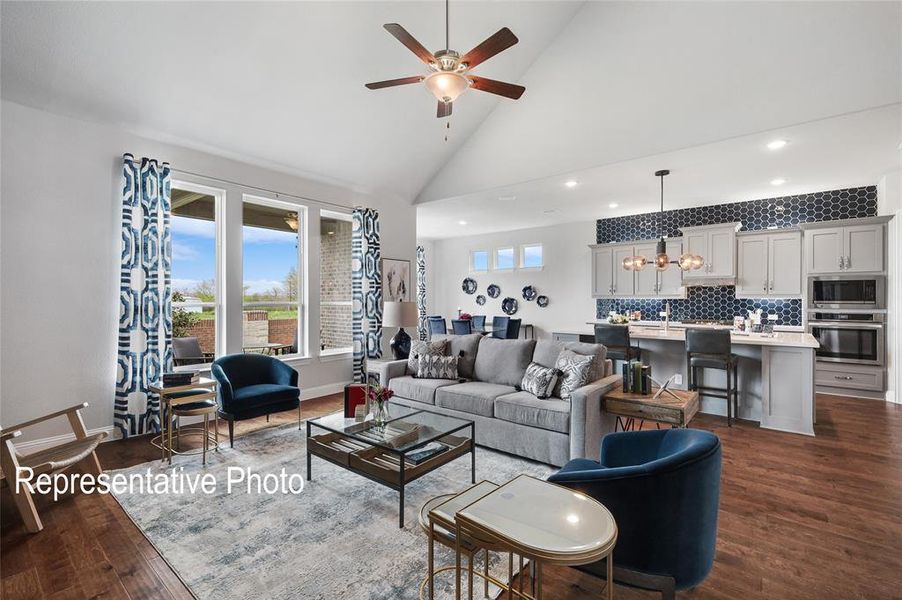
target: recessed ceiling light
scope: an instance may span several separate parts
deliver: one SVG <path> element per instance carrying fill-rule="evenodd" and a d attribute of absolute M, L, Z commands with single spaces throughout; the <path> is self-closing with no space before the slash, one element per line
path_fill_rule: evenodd
<path fill-rule="evenodd" d="M 462 225 L 467 225 L 467 221 L 461 220 L 462 221 L 458 221 L 458 224 L 464 226 Z"/>
<path fill-rule="evenodd" d="M 618 207 L 619 206 L 618 203 L 614 202 L 613 202 L 609 204 L 609 208 L 613 209 Z"/>
<path fill-rule="evenodd" d="M 785 182 L 786 184 L 786 179 L 782 178 L 775 178 L 770 181 L 771 185 L 775 186 L 779 186 L 784 184 Z"/>
<path fill-rule="evenodd" d="M 786 146 L 788 142 L 782 139 L 777 139 L 772 141 L 767 144 L 767 148 L 770 150 L 777 150 L 781 149 Z"/>
<path fill-rule="evenodd" d="M 569 188 L 573 188 L 577 186 L 578 182 L 574 180 L 567 180 L 564 185 Z"/>

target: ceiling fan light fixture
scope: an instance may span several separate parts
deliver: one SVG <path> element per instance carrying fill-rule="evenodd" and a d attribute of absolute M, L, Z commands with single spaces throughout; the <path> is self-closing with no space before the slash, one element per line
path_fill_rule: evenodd
<path fill-rule="evenodd" d="M 437 71 L 426 76 L 424 83 L 426 87 L 433 95 L 437 100 L 447 103 L 455 101 L 470 85 L 470 81 L 463 75 L 457 72 L 441 71 Z"/>
<path fill-rule="evenodd" d="M 283 219 L 287 226 L 294 231 L 298 231 L 299 224 L 298 213 L 291 212 Z"/>

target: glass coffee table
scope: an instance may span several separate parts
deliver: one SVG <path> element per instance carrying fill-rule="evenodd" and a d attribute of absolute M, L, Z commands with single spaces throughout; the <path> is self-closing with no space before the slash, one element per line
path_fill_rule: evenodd
<path fill-rule="evenodd" d="M 312 479 L 311 458 L 315 456 L 395 490 L 399 492 L 399 527 L 404 527 L 404 503 L 405 485 L 468 453 L 471 458 L 471 482 L 475 484 L 475 448 L 474 444 L 475 426 L 474 422 L 389 403 L 387 421 L 380 426 L 368 415 L 366 420 L 345 417 L 343 411 L 307 421 L 307 481 Z"/>

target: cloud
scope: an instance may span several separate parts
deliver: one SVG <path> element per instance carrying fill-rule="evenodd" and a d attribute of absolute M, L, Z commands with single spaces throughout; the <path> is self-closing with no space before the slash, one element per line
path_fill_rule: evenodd
<path fill-rule="evenodd" d="M 244 286 L 247 286 L 247 294 L 253 294 L 258 293 L 262 294 L 270 291 L 274 288 L 282 288 L 282 281 L 270 280 L 260 279 L 262 280 L 244 280 Z"/>
<path fill-rule="evenodd" d="M 192 245 L 174 241 L 172 243 L 172 259 L 177 260 L 192 261 L 198 258 L 201 254 Z"/>
<path fill-rule="evenodd" d="M 215 239 L 216 228 L 214 221 L 207 221 L 195 218 L 191 218 L 178 216 L 172 216 L 171 225 L 171 231 L 173 235 L 184 235 L 211 239 Z"/>

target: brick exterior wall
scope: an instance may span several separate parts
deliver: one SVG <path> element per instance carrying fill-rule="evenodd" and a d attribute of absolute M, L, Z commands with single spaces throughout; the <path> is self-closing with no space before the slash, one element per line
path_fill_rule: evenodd
<path fill-rule="evenodd" d="M 321 322 L 320 341 L 322 349 L 347 348 L 352 346 L 351 293 L 351 223 L 347 221 L 328 219 L 324 219 L 323 232 L 321 239 L 321 286 L 320 295 L 321 305 L 320 310 Z M 331 302 L 347 302 L 342 305 L 327 304 Z M 335 231 L 331 236 L 326 231 Z"/>
<path fill-rule="evenodd" d="M 297 330 L 297 319 L 273 319 L 268 321 L 269 326 L 268 335 L 268 341 L 272 343 L 287 344 L 294 344 L 295 340 L 295 333 Z"/>

